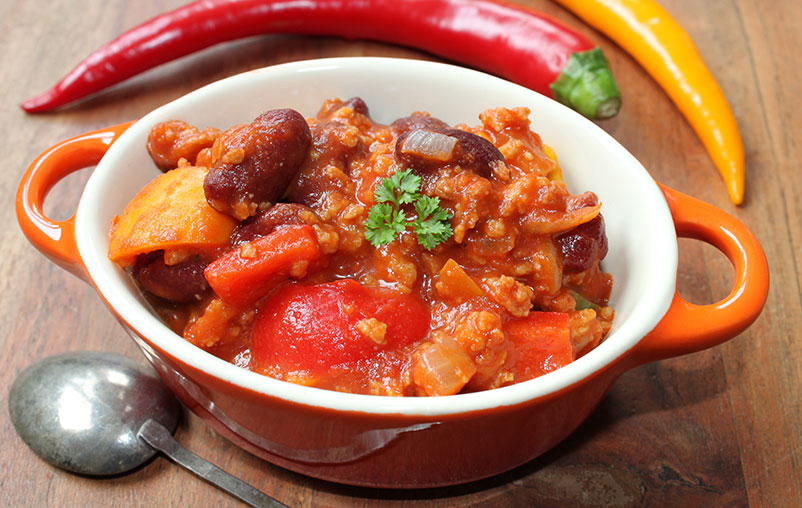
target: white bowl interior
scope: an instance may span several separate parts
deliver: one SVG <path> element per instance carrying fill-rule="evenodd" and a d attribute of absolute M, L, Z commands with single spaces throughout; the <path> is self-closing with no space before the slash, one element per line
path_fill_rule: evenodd
<path fill-rule="evenodd" d="M 379 58 L 338 58 L 284 64 L 235 76 L 202 88 L 156 110 L 139 120 L 111 147 L 89 179 L 76 214 L 76 237 L 82 259 L 99 291 L 127 322 L 160 348 L 190 364 L 235 384 L 302 403 L 338 409 L 385 413 L 444 414 L 514 404 L 564 388 L 615 360 L 636 344 L 658 322 L 668 308 L 674 291 L 677 265 L 677 244 L 673 223 L 662 193 L 647 172 L 628 152 L 597 125 L 556 102 L 530 90 L 489 75 L 459 67 L 423 61 Z M 570 190 L 576 194 L 590 189 L 601 198 L 610 250 L 602 266 L 615 277 L 611 304 L 617 313 L 612 333 L 599 347 L 568 366 L 534 380 L 491 391 L 436 398 L 397 398 L 337 393 L 280 382 L 234 366 L 185 342 L 152 314 L 125 273 L 107 259 L 109 225 L 113 217 L 121 212 L 130 199 L 158 172 L 145 150 L 146 138 L 153 123 L 178 118 L 200 127 L 212 126 L 224 129 L 236 123 L 248 122 L 267 109 L 290 107 L 312 117 L 326 98 L 363 97 L 374 121 L 386 123 L 415 111 L 424 110 L 450 123 L 477 124 L 479 112 L 491 107 L 530 107 L 532 127 L 556 152 Z"/>

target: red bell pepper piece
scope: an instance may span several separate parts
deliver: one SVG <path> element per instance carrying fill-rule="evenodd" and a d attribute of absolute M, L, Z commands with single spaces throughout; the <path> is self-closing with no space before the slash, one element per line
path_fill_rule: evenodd
<path fill-rule="evenodd" d="M 505 327 L 507 338 L 513 345 L 508 361 L 516 383 L 537 377 L 569 364 L 575 359 L 570 333 L 570 318 L 568 314 L 557 312 L 533 312 L 527 316 L 509 321 Z"/>
<path fill-rule="evenodd" d="M 207 266 L 204 273 L 209 284 L 216 294 L 225 302 L 233 306 L 242 307 L 252 303 L 265 295 L 279 283 L 291 277 L 305 274 L 306 268 L 322 256 L 314 230 L 311 226 L 289 226 L 275 230 L 268 235 L 244 244 L 219 258 Z"/>

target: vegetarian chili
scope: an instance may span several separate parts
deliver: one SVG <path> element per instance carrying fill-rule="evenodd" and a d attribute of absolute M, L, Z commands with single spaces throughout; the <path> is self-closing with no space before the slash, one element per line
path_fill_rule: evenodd
<path fill-rule="evenodd" d="M 591 118 L 606 118 L 616 114 L 622 100 L 603 53 L 589 38 L 556 20 L 527 7 L 491 0 L 365 0 L 349 2 L 326 0 L 199 0 L 158 16 L 128 31 L 90 55 L 47 92 L 23 102 L 21 107 L 28 112 L 47 111 L 95 93 L 153 67 L 218 43 L 256 35 L 285 33 L 336 36 L 374 40 L 416 48 L 493 73 L 557 99 Z"/>
<path fill-rule="evenodd" d="M 154 163 L 163 171 L 134 198 L 111 225 L 109 258 L 127 270 L 167 324 L 186 340 L 234 364 L 277 379 L 332 390 L 394 396 L 437 395 L 491 389 L 531 379 L 565 365 L 599 345 L 610 329 L 615 312 L 608 305 L 613 278 L 599 267 L 608 249 L 600 203 L 594 192 L 569 193 L 555 155 L 530 128 L 527 108 L 498 108 L 481 112 L 478 126 L 450 125 L 421 111 L 384 125 L 373 121 L 362 99 L 327 100 L 315 117 L 305 118 L 292 109 L 267 110 L 249 123 L 231 126 L 221 131 L 176 120 L 154 124 L 147 145 Z"/>

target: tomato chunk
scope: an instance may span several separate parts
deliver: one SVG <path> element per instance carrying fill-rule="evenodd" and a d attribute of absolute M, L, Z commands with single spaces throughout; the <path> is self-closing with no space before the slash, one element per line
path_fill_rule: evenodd
<path fill-rule="evenodd" d="M 528 316 L 511 320 L 505 325 L 508 340 L 513 346 L 508 362 L 516 383 L 537 377 L 557 369 L 575 360 L 570 331 L 570 318 L 568 314 L 557 312 L 530 312 Z"/>
<path fill-rule="evenodd" d="M 293 377 L 328 377 L 332 368 L 342 372 L 357 370 L 363 373 L 377 367 L 377 359 L 411 345 L 424 337 L 428 330 L 430 315 L 428 308 L 415 296 L 402 294 L 394 290 L 366 287 L 353 280 L 347 279 L 334 282 L 308 286 L 292 284 L 279 289 L 261 305 L 254 323 L 252 338 L 252 361 L 257 368 L 269 374 L 279 373 Z"/>
<path fill-rule="evenodd" d="M 311 226 L 288 226 L 274 231 L 268 235 L 244 244 L 214 261 L 205 269 L 204 274 L 209 284 L 217 295 L 226 303 L 241 307 L 255 302 L 279 284 L 292 276 L 302 277 L 311 263 L 318 260 L 322 255 L 314 230 Z"/>

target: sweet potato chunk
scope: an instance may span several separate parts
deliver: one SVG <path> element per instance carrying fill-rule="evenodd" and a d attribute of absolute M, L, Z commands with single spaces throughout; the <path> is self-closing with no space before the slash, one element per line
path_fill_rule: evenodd
<path fill-rule="evenodd" d="M 172 170 L 157 177 L 144 187 L 126 207 L 122 213 L 113 220 L 109 245 L 109 258 L 124 267 L 130 265 L 137 255 L 161 249 L 167 251 L 179 249 L 208 249 L 227 245 L 236 223 L 233 219 L 212 209 L 206 201 L 203 184 L 207 169 L 202 167 L 187 166 Z"/>

